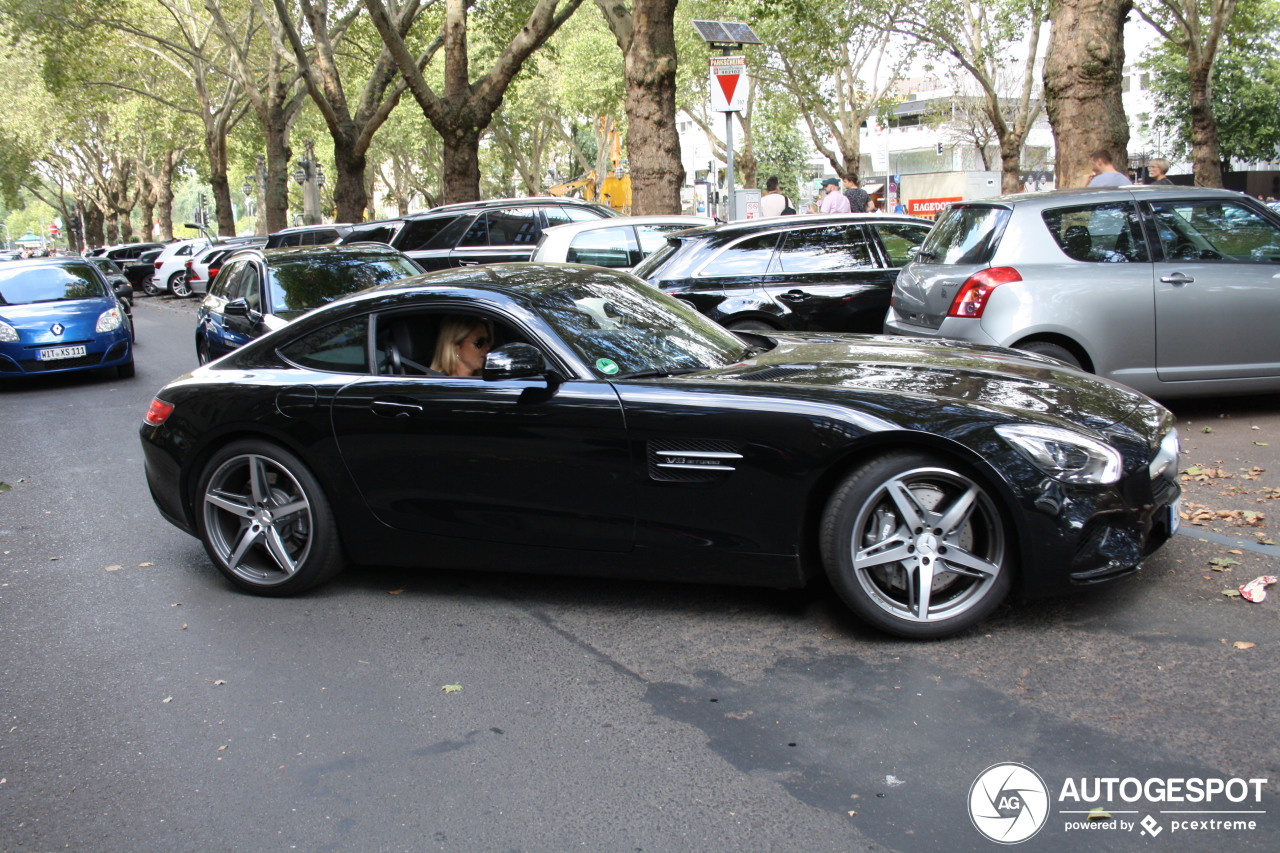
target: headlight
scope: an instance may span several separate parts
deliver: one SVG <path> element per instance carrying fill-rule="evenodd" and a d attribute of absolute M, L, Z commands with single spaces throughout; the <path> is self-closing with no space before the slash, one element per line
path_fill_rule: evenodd
<path fill-rule="evenodd" d="M 1180 442 L 1176 429 L 1171 429 L 1161 441 L 1156 455 L 1150 464 L 1149 469 L 1150 475 L 1153 480 L 1158 477 L 1172 465 L 1176 471 L 1180 450 Z"/>
<path fill-rule="evenodd" d="M 121 326 L 123 321 L 122 314 L 118 308 L 113 308 L 102 313 L 97 320 L 95 331 L 98 333 L 103 333 L 115 330 Z"/>
<path fill-rule="evenodd" d="M 15 328 L 7 323 L 0 321 L 0 342 L 19 342 L 20 338 Z"/>
<path fill-rule="evenodd" d="M 998 433 L 1043 473 L 1061 482 L 1083 484 L 1110 484 L 1118 481 L 1121 474 L 1121 456 L 1115 449 L 1100 441 L 1070 430 L 1042 425 L 1002 425 L 995 428 Z"/>

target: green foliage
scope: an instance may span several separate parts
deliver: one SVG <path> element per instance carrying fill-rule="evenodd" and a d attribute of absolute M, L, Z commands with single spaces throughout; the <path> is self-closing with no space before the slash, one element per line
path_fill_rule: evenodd
<path fill-rule="evenodd" d="M 763 98 L 754 116 L 754 151 L 758 160 L 758 183 L 762 188 L 767 177 L 775 174 L 779 179 L 780 187 L 794 202 L 800 194 L 799 187 L 809 168 L 807 143 L 797 126 L 799 118 L 795 103 L 780 93 Z"/>
<path fill-rule="evenodd" d="M 1220 150 L 1223 160 L 1275 160 L 1280 143 L 1280 46 L 1280 3 L 1270 2 L 1250 9 L 1250 14 L 1238 16 L 1227 31 L 1214 64 L 1211 104 L 1218 127 Z M 1182 52 L 1167 42 L 1159 42 L 1143 57 L 1142 67 L 1151 73 L 1151 87 L 1155 108 L 1151 123 L 1165 141 L 1159 154 L 1177 159 L 1186 158 L 1191 150 L 1190 89 L 1186 59 Z"/>

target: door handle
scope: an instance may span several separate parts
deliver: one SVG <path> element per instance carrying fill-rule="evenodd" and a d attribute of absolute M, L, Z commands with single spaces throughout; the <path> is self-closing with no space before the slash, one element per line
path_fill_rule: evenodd
<path fill-rule="evenodd" d="M 405 418 L 424 411 L 424 407 L 417 403 L 382 399 L 384 400 L 374 400 L 371 404 L 372 411 L 376 414 L 401 418 Z"/>
<path fill-rule="evenodd" d="M 803 301 L 809 298 L 809 294 L 806 293 L 797 289 L 793 289 L 778 296 L 779 299 L 790 302 L 796 302 Z"/>
<path fill-rule="evenodd" d="M 1162 282 L 1171 284 L 1176 287 L 1180 287 L 1190 283 L 1194 282 L 1194 278 L 1178 271 L 1169 275 L 1161 277 Z"/>

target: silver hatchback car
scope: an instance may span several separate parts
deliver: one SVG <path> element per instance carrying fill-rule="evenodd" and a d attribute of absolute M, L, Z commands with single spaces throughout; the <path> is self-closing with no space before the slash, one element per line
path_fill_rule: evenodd
<path fill-rule="evenodd" d="M 886 334 L 949 338 L 1046 354 L 1159 398 L 1280 391 L 1280 215 L 1260 202 L 1233 191 L 1173 186 L 1132 186 L 1017 195 L 955 204 L 942 214 L 913 260 L 898 275 L 885 325 Z"/>

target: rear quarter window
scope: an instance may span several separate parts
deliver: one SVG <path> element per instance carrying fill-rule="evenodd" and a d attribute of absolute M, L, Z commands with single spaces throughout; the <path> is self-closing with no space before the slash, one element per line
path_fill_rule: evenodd
<path fill-rule="evenodd" d="M 1073 260 L 1094 263 L 1149 262 L 1149 256 L 1137 208 L 1133 202 L 1113 202 L 1102 204 L 1084 205 L 1047 210 L 1042 213 L 1042 218 L 1052 237 L 1065 254 Z"/>

